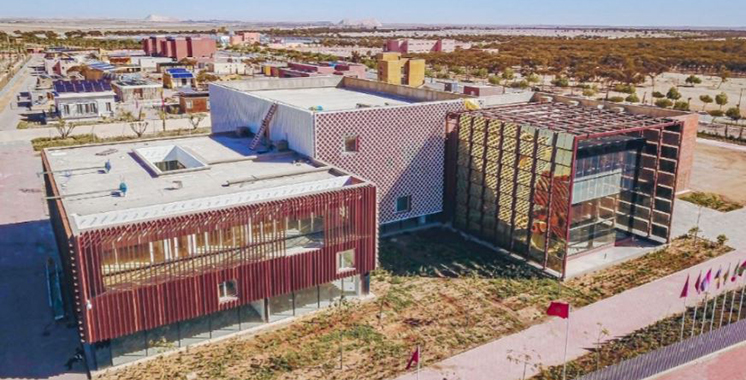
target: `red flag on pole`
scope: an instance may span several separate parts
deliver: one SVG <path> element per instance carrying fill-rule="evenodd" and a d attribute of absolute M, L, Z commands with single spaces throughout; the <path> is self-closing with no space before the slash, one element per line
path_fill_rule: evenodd
<path fill-rule="evenodd" d="M 560 302 L 551 302 L 547 310 L 547 315 L 552 316 L 556 316 L 565 319 L 569 318 L 569 304 Z"/>
<path fill-rule="evenodd" d="M 686 298 L 688 295 L 689 284 L 690 278 L 688 274 L 683 288 L 680 294 L 680 298 Z"/>
<path fill-rule="evenodd" d="M 698 294 L 702 293 L 701 292 L 701 279 L 702 273 L 701 270 L 695 282 L 694 286 L 697 293 Z"/>
<path fill-rule="evenodd" d="M 419 363 L 419 359 L 420 361 L 419 354 L 420 349 L 418 345 L 416 349 L 410 359 L 406 368 L 408 371 L 414 363 L 420 364 Z"/>
<path fill-rule="evenodd" d="M 701 289 L 701 291 L 707 291 L 711 280 L 712 270 L 713 269 L 709 269 L 705 277 L 702 281 L 700 285 Z"/>

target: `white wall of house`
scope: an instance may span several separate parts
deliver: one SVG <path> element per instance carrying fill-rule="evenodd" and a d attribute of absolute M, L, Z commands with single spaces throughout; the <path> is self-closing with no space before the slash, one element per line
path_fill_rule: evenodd
<path fill-rule="evenodd" d="M 251 75 L 253 71 L 251 67 L 242 62 L 211 62 L 207 64 L 208 70 L 216 74 L 224 75 L 231 74 Z"/>
<path fill-rule="evenodd" d="M 55 98 L 55 105 L 61 117 L 65 119 L 75 119 L 105 117 L 111 117 L 115 115 L 116 111 L 116 104 L 113 91 L 104 93 L 86 94 L 68 94 L 60 95 Z"/>

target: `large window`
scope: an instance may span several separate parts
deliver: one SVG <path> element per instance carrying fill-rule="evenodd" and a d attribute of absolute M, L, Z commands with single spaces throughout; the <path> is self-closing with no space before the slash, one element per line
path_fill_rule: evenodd
<path fill-rule="evenodd" d="M 311 247 L 317 247 L 323 244 L 324 236 L 324 219 L 319 216 L 312 215 L 304 218 L 286 218 L 286 249 L 290 250 L 294 248 Z"/>
<path fill-rule="evenodd" d="M 358 137 L 356 136 L 348 136 L 345 138 L 344 145 L 344 152 L 350 152 L 348 153 L 358 152 L 359 147 L 358 144 Z"/>

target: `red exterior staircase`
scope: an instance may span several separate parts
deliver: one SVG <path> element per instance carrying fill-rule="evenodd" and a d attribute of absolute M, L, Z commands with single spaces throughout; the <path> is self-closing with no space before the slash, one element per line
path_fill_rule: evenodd
<path fill-rule="evenodd" d="M 260 127 L 257 131 L 255 135 L 250 143 L 249 148 L 254 151 L 261 141 L 263 136 L 269 137 L 269 125 L 275 113 L 278 106 L 278 103 L 273 103 L 270 107 Z"/>

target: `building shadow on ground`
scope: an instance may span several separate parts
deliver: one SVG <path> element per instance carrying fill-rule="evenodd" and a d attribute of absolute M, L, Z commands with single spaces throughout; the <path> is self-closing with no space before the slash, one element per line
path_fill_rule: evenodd
<path fill-rule="evenodd" d="M 55 321 L 49 302 L 46 271 L 46 263 L 49 258 L 58 259 L 58 253 L 49 219 L 0 225 L 0 326 L 0 378 L 28 378 L 41 379 L 64 375 L 65 379 L 85 378 L 83 363 L 75 363 L 70 371 L 64 365 L 74 355 L 79 343 L 76 325 L 70 320 Z"/>

